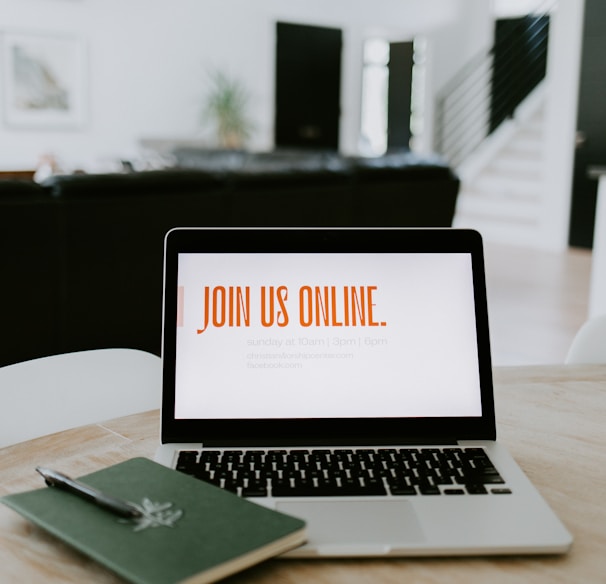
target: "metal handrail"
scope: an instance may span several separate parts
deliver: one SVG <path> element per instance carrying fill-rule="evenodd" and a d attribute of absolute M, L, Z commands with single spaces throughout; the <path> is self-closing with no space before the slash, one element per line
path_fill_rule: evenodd
<path fill-rule="evenodd" d="M 475 56 L 446 84 L 437 99 L 435 121 L 434 148 L 455 167 L 480 146 L 483 141 L 504 121 L 513 115 L 516 109 L 524 99 L 545 76 L 547 55 L 547 39 L 549 28 L 549 15 L 555 4 L 554 0 L 546 0 L 535 12 L 519 20 L 518 24 L 501 36 L 490 49 Z M 520 47 L 517 42 L 522 37 L 525 41 L 525 47 Z M 495 66 L 495 56 L 499 56 L 499 62 Z M 498 66 L 498 75 L 494 74 Z"/>

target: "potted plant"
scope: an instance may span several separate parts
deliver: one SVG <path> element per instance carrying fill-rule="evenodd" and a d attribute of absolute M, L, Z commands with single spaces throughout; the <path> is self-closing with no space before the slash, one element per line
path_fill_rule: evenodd
<path fill-rule="evenodd" d="M 214 124 L 217 137 L 220 147 L 228 149 L 240 149 L 249 137 L 252 129 L 252 125 L 247 114 L 249 95 L 243 84 L 237 80 L 231 78 L 218 70 L 209 74 L 211 82 L 211 88 L 206 99 L 203 112 L 203 121 L 209 120 Z"/>

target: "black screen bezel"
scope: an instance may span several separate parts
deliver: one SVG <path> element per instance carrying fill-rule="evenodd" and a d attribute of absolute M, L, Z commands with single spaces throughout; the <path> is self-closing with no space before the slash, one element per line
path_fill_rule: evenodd
<path fill-rule="evenodd" d="M 163 368 L 163 389 L 161 427 L 161 443 L 203 443 L 207 445 L 312 445 L 422 443 L 450 443 L 457 440 L 494 440 L 496 436 L 490 345 L 482 238 L 478 232 L 469 229 L 430 228 L 176 228 L 166 234 L 164 257 L 164 302 L 162 352 Z M 259 419 L 249 420 L 227 420 L 175 419 L 176 309 L 177 305 L 178 257 L 180 253 L 206 253 L 425 253 L 470 253 L 472 262 L 482 415 L 478 417 L 416 418 Z"/>

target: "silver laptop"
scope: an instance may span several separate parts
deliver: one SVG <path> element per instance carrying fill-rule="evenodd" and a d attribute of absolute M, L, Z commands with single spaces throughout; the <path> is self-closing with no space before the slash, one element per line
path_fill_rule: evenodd
<path fill-rule="evenodd" d="M 482 242 L 477 231 L 451 229 L 270 229 L 186 228 L 169 231 L 165 243 L 162 424 L 156 460 L 263 505 L 306 519 L 309 537 L 307 544 L 287 554 L 292 557 L 507 554 L 567 552 L 573 538 L 496 438 Z"/>

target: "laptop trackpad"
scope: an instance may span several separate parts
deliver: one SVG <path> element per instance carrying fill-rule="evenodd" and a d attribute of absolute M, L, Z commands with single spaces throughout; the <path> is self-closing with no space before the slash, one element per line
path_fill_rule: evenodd
<path fill-rule="evenodd" d="M 406 501 L 307 501 L 279 501 L 276 506 L 279 511 L 299 517 L 307 521 L 308 547 L 317 548 L 318 553 L 329 555 L 376 555 L 385 554 L 395 547 L 421 541 L 425 539 L 416 515 L 410 503 Z"/>

